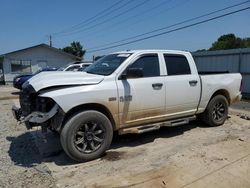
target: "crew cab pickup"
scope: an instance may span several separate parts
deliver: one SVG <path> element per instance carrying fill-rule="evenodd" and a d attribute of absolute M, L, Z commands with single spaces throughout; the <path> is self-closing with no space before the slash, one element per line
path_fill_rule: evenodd
<path fill-rule="evenodd" d="M 192 56 L 189 52 L 181 51 L 157 50 L 137 50 L 135 51 L 125 51 L 113 53 L 105 56 L 86 68 L 84 72 L 42 72 L 24 83 L 20 97 L 20 104 L 21 108 L 13 107 L 13 113 L 16 118 L 25 124 L 28 129 L 37 126 L 41 126 L 43 131 L 49 129 L 60 133 L 61 143 L 66 154 L 76 161 L 87 161 L 100 157 L 110 146 L 115 131 L 120 134 L 131 133 L 141 133 L 157 129 L 163 126 L 172 126 L 184 124 L 199 117 L 206 124 L 210 126 L 218 126 L 223 124 L 227 118 L 229 105 L 241 99 L 241 86 L 242 76 L 238 74 L 199 74 Z"/>

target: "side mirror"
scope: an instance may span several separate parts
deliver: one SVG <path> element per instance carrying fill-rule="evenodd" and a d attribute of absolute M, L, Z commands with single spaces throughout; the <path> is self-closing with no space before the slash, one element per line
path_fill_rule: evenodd
<path fill-rule="evenodd" d="M 134 78 L 138 78 L 143 77 L 143 69 L 141 68 L 129 68 L 125 71 L 127 72 L 125 72 L 121 75 L 121 79 Z"/>

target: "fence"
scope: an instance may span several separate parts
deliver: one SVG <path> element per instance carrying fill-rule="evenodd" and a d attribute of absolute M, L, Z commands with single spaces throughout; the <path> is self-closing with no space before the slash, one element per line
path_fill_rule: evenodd
<path fill-rule="evenodd" d="M 198 70 L 199 71 L 227 71 L 231 73 L 241 73 L 243 78 L 243 88 L 242 92 L 244 98 L 250 98 L 250 48 L 246 48 L 244 49 L 234 49 L 228 50 L 212 51 L 196 52 L 192 53 L 193 56 L 195 60 Z"/>

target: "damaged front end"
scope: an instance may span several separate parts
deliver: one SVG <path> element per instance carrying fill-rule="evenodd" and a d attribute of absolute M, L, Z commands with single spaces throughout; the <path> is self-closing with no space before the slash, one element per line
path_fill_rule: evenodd
<path fill-rule="evenodd" d="M 28 82 L 23 85 L 23 89 L 20 94 L 19 96 L 20 106 L 22 108 L 18 108 L 15 106 L 12 107 L 12 111 L 15 118 L 16 119 L 22 123 L 26 124 L 27 129 L 31 129 L 32 127 L 41 126 L 43 131 L 46 131 L 47 129 L 48 128 L 52 130 L 59 131 L 60 129 L 64 113 L 60 107 L 50 98 L 42 97 L 40 97 L 38 92 L 35 91 L 31 85 Z M 59 116 L 61 118 L 59 118 L 55 116 Z"/>

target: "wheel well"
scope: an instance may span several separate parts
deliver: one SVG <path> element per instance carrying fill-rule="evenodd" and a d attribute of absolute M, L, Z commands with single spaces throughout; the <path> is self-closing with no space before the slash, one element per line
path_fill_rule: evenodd
<path fill-rule="evenodd" d="M 230 96 L 228 91 L 224 89 L 220 89 L 222 90 L 217 90 L 212 96 L 210 100 L 214 97 L 218 95 L 223 95 L 227 100 L 229 105 L 230 103 L 231 99 L 230 101 Z"/>
<path fill-rule="evenodd" d="M 115 122 L 111 113 L 105 106 L 100 104 L 94 103 L 88 103 L 90 104 L 85 104 L 77 106 L 73 108 L 67 112 L 64 118 L 62 125 L 64 125 L 66 121 L 76 113 L 79 112 L 89 110 L 94 110 L 102 113 L 108 117 L 108 118 L 111 122 L 113 129 L 113 130 L 117 130 L 115 128 Z"/>

